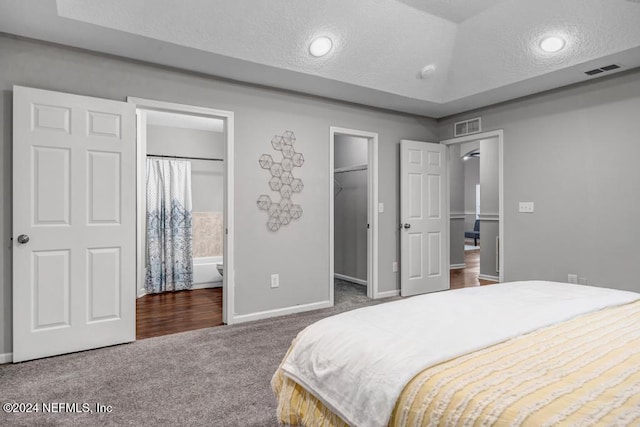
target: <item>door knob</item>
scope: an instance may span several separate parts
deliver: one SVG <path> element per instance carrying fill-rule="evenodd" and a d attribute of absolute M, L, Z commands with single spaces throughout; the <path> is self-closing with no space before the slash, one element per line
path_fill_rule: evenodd
<path fill-rule="evenodd" d="M 404 226 L 405 229 L 408 229 L 412 226 L 408 223 L 405 223 Z"/>
<path fill-rule="evenodd" d="M 24 234 L 22 234 L 17 237 L 17 239 L 18 243 L 23 244 L 25 244 L 29 242 L 29 236 Z"/>

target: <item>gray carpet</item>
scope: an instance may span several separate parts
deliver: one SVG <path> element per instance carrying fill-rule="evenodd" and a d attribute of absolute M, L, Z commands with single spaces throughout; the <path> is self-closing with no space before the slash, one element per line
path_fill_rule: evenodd
<path fill-rule="evenodd" d="M 270 380 L 295 335 L 312 322 L 336 313 L 389 300 L 367 300 L 365 287 L 344 282 L 336 282 L 335 307 L 232 326 L 222 326 L 138 341 L 134 343 L 11 365 L 0 365 L 0 402 L 52 402 L 101 404 L 113 406 L 112 413 L 7 414 L 0 411 L 0 425 L 109 425 L 200 426 L 252 426 L 269 427 L 278 425 L 275 415 L 276 401 L 270 387 Z"/>

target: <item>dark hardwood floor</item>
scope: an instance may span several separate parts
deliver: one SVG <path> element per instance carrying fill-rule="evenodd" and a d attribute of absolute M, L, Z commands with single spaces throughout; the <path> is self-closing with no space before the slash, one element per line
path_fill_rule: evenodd
<path fill-rule="evenodd" d="M 456 269 L 450 270 L 450 288 L 453 289 L 468 287 L 488 285 L 496 283 L 497 282 L 480 279 L 478 278 L 480 271 L 480 249 L 465 251 L 465 261 L 466 267 L 463 269 Z"/>
<path fill-rule="evenodd" d="M 148 295 L 137 299 L 136 306 L 137 323 L 136 328 L 137 339 L 143 339 L 204 328 L 222 325 L 222 288 L 213 288 Z M 465 251 L 465 258 L 466 268 L 462 269 L 450 270 L 450 289 L 494 284 L 495 282 L 478 279 L 480 254 L 478 249 L 470 251 Z"/>
<path fill-rule="evenodd" d="M 222 288 L 209 288 L 149 295 L 138 298 L 136 302 L 136 339 L 142 339 L 198 329 L 222 325 Z"/>

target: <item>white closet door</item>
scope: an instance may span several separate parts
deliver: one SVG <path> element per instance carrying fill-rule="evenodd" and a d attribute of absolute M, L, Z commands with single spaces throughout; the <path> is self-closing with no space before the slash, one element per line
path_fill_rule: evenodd
<path fill-rule="evenodd" d="M 13 192 L 13 362 L 135 341 L 135 181 L 135 109 L 132 104 L 22 87 L 14 87 Z"/>

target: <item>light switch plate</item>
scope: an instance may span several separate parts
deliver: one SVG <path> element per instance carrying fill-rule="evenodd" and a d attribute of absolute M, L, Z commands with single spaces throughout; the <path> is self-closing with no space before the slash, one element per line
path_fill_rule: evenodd
<path fill-rule="evenodd" d="M 519 202 L 519 212 L 522 213 L 533 213 L 534 211 L 534 202 Z"/>
<path fill-rule="evenodd" d="M 380 202 L 378 205 L 378 211 L 379 213 L 383 213 L 384 211 L 384 203 Z"/>
<path fill-rule="evenodd" d="M 279 287 L 279 274 L 272 274 L 271 277 L 271 288 L 275 288 Z"/>

